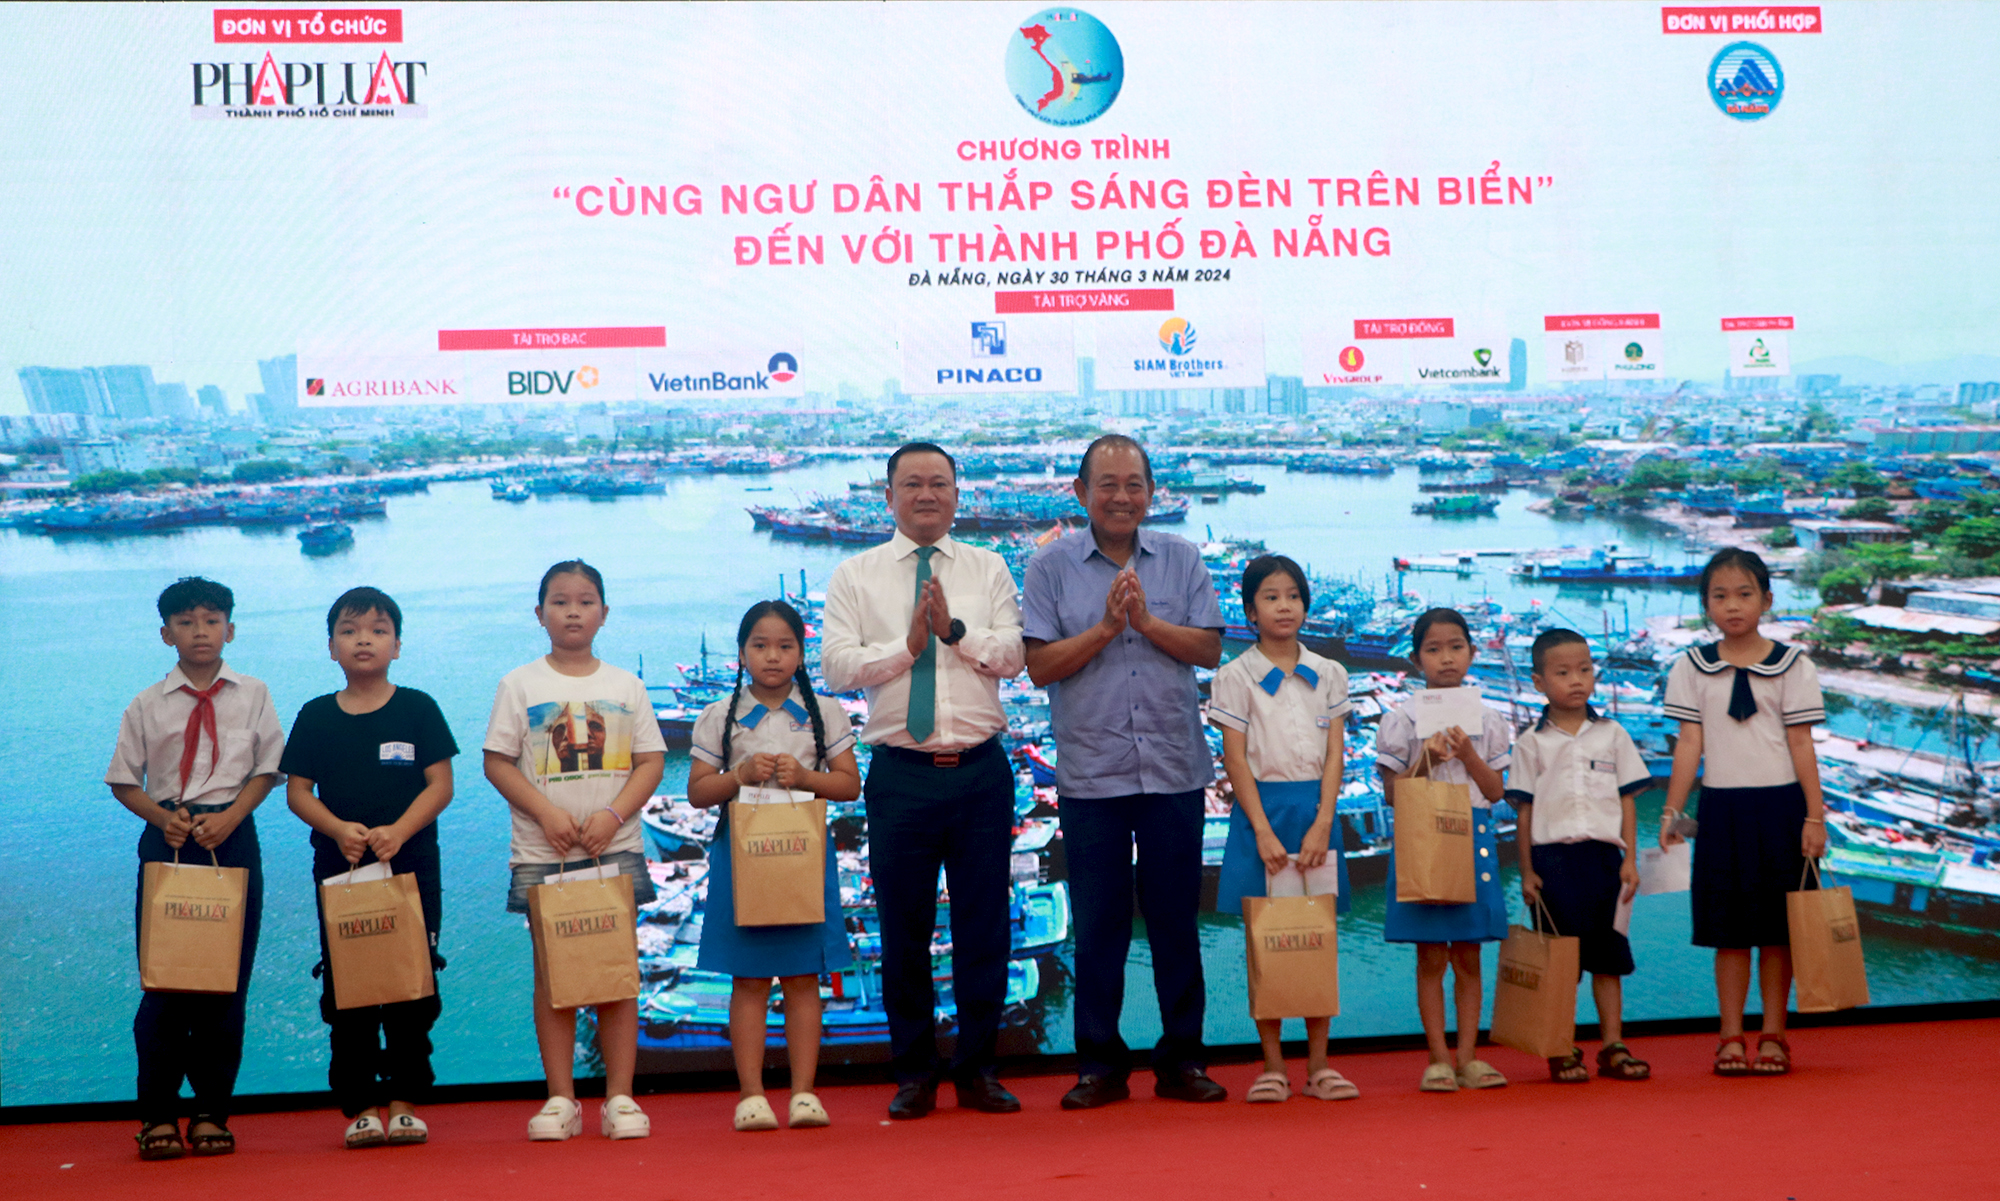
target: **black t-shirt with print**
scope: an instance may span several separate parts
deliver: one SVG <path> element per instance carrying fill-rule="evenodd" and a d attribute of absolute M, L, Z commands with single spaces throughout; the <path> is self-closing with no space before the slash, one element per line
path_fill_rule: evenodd
<path fill-rule="evenodd" d="M 380 709 L 360 715 L 342 712 L 333 693 L 317 697 L 303 706 L 291 728 L 279 769 L 283 772 L 313 780 L 319 798 L 336 817 L 374 828 L 398 821 L 425 787 L 424 768 L 457 755 L 458 746 L 437 704 L 427 693 L 400 686 Z M 438 853 L 435 822 L 411 837 L 397 857 L 436 858 Z M 310 839 L 319 858 L 342 858 L 337 843 L 315 830 Z M 372 852 L 361 861 L 373 862 Z"/>

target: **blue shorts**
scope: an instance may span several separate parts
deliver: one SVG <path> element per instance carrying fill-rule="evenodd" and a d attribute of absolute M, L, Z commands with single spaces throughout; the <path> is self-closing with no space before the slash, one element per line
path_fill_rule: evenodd
<path fill-rule="evenodd" d="M 544 882 L 548 876 L 562 872 L 586 869 L 598 863 L 616 867 L 621 873 L 631 878 L 635 906 L 643 906 L 655 900 L 656 894 L 643 854 L 636 852 L 617 852 L 606 854 L 596 861 L 586 859 L 558 864 L 528 863 L 512 865 L 512 881 L 506 904 L 507 912 L 528 914 L 528 889 Z"/>

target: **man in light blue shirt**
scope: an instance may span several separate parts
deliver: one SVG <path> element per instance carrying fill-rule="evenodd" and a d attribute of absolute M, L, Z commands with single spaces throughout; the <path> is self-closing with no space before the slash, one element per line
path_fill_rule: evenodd
<path fill-rule="evenodd" d="M 1216 774 L 1201 720 L 1193 668 L 1218 665 L 1223 623 L 1213 582 L 1193 543 L 1142 526 L 1155 489 L 1145 449 L 1123 435 L 1106 435 L 1086 450 L 1074 489 L 1090 518 L 1089 527 L 1041 548 L 1028 565 L 1024 589 L 1024 633 L 1030 677 L 1048 691 L 1058 754 L 1057 785 L 1076 929 L 1074 1016 L 1080 1080 L 1061 1102 L 1066 1109 L 1094 1108 L 1129 1096 L 1130 1051 L 1119 1034 L 1135 883 L 1149 941 L 1163 1030 L 1153 1056 L 1156 1095 L 1190 1101 L 1222 1101 L 1227 1092 L 1205 1074 L 1202 1034 L 1205 1000 L 1197 925 L 1204 793 Z"/>

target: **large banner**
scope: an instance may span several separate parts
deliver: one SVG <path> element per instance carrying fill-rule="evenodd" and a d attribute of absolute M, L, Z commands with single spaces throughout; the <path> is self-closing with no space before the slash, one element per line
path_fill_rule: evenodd
<path fill-rule="evenodd" d="M 642 673 L 672 750 L 660 793 L 643 817 L 658 900 L 640 914 L 642 1071 L 727 1065 L 727 978 L 698 970 L 714 815 L 684 803 L 689 728 L 705 705 L 730 694 L 737 618 L 757 599 L 785 595 L 816 627 L 818 595 L 837 562 L 888 535 L 879 482 L 889 448 L 931 438 L 964 453 L 959 533 L 1002 551 L 1015 569 L 1081 516 L 1065 485 L 1090 437 L 1117 429 L 1152 446 L 1163 488 L 1155 519 L 1204 545 L 1239 653 L 1249 632 L 1233 602 L 1245 556 L 1277 550 L 1312 569 L 1317 639 L 1348 663 L 1358 701 L 1341 834 L 1354 867 L 1354 911 L 1343 920 L 1342 1038 L 1419 1030 L 1408 947 L 1381 938 L 1388 815 L 1375 779 L 1372 720 L 1416 683 L 1398 654 L 1410 615 L 1425 603 L 1459 604 L 1478 625 L 1490 701 L 1521 725 L 1536 700 L 1518 654 L 1534 628 L 1556 624 L 1657 651 L 1599 703 L 1617 706 L 1656 764 L 1669 744 L 1653 690 L 1665 653 L 1647 630 L 1678 630 L 1694 613 L 1680 533 L 1574 507 L 1548 512 L 1587 456 L 1536 476 L 1545 492 L 1507 491 L 1495 468 L 1450 496 L 1420 473 L 1415 441 L 1502 427 L 1543 441 L 1653 437 L 1658 413 L 1704 431 L 1769 437 L 1732 393 L 1755 389 L 1771 413 L 1827 387 L 1876 394 L 1999 377 L 2000 9 L 1959 3 L 1768 8 L 1619 4 L 12 5 L 0 9 L 0 1105 L 130 1098 L 134 848 L 140 825 L 100 783 L 125 702 L 171 668 L 152 598 L 179 575 L 211 575 L 237 589 L 229 663 L 268 682 L 287 726 L 300 705 L 341 685 L 326 655 L 326 606 L 357 583 L 401 601 L 408 619 L 395 679 L 437 697 L 463 749 L 443 819 L 441 1079 L 531 1079 L 530 946 L 507 912 L 509 809 L 481 776 L 480 745 L 497 682 L 548 649 L 531 609 L 549 563 L 582 556 L 607 576 L 608 619 L 596 653 Z M 1006 1054 L 1068 1053 L 1071 911 L 1045 695 L 1008 683 L 1008 751 L 1019 774 Z M 257 814 L 269 886 L 241 1087 L 247 1092 L 319 1088 L 325 1054 L 306 830 L 277 795 Z M 884 1057 L 877 921 L 859 806 L 834 806 L 843 911 L 856 965 L 825 979 L 828 1056 Z M 2000 966 L 1920 914 L 1870 941 L 1878 1004 L 2000 997 Z M 1626 989 L 1629 1018 L 1712 1014 L 1709 965 L 1688 943 L 1685 894 L 1642 897 L 1631 919 L 1640 970 Z M 1252 1043 L 1238 916 L 1212 910 L 1230 796 L 1210 796 L 1203 933 L 1210 1041 Z M 1571 557 L 1662 569 L 1571 586 L 1532 552 L 1568 546 Z M 1151 1043 L 1143 948 L 1128 965 L 1134 1045 Z M 941 927 L 937 1027 L 954 1029 L 948 935 Z"/>

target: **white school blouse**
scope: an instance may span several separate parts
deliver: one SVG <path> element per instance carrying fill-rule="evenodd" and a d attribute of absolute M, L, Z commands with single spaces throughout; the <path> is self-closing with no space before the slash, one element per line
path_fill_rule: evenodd
<path fill-rule="evenodd" d="M 1788 744 L 1787 727 L 1825 721 L 1824 702 L 1815 667 L 1800 646 L 1775 642 L 1763 662 L 1740 669 L 1721 659 L 1720 642 L 1694 647 L 1675 660 L 1670 670 L 1663 710 L 1668 717 L 1702 725 L 1703 783 L 1716 788 L 1773 787 L 1798 781 Z M 1738 673 L 1747 677 L 1757 712 L 1741 722 L 1728 715 Z"/>
<path fill-rule="evenodd" d="M 1300 647 L 1298 664 L 1291 673 L 1282 672 L 1254 645 L 1219 670 L 1212 683 L 1208 716 L 1212 725 L 1245 733 L 1248 763 L 1253 779 L 1272 782 L 1317 781 L 1323 778 L 1329 729 L 1336 722 L 1344 723 L 1350 709 L 1347 674 L 1342 666 Z"/>
<path fill-rule="evenodd" d="M 703 710 L 692 731 L 691 755 L 721 772 L 755 754 L 789 754 L 809 771 L 825 771 L 826 766 L 814 764 L 814 744 L 809 703 L 817 706 L 822 717 L 827 764 L 857 742 L 851 721 L 835 698 L 817 695 L 805 697 L 795 685 L 786 701 L 775 711 L 766 708 L 745 689 L 737 698 L 735 714 L 737 724 L 730 737 L 730 764 L 723 763 L 721 753 L 725 715 L 730 703 L 727 697 L 711 703 Z"/>
<path fill-rule="evenodd" d="M 1376 744 L 1378 766 L 1399 776 L 1421 758 L 1423 739 L 1417 736 L 1414 716 L 1407 702 L 1386 715 L 1379 723 Z M 1474 736 L 1482 758 L 1494 771 L 1504 773 L 1511 762 L 1511 737 L 1507 721 L 1490 707 L 1482 706 L 1482 726 Z M 1463 763 L 1455 757 L 1432 765 L 1429 778 L 1441 783 L 1467 784 L 1473 808 L 1491 808 L 1491 802 L 1472 781 Z"/>

